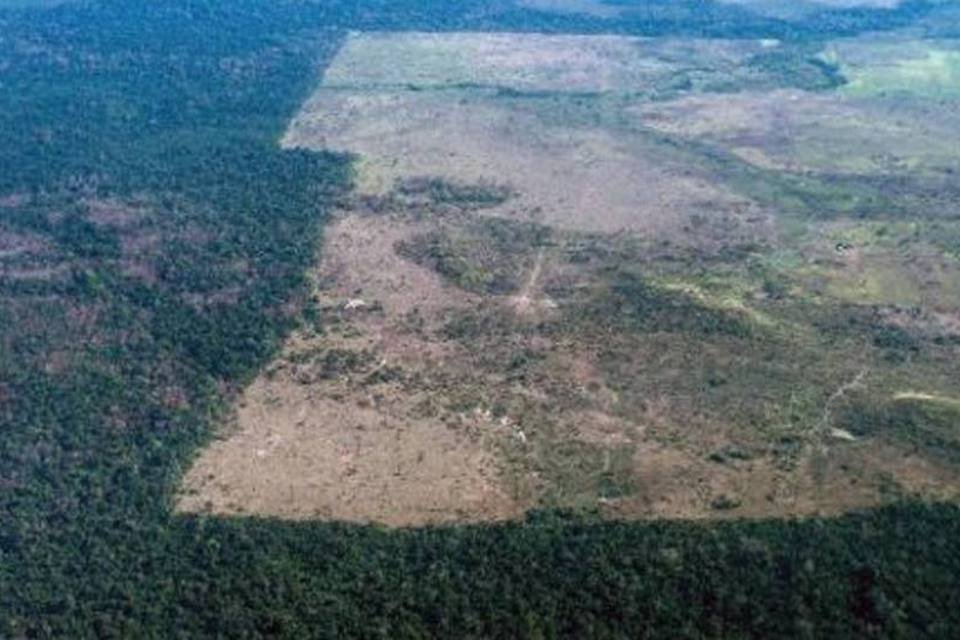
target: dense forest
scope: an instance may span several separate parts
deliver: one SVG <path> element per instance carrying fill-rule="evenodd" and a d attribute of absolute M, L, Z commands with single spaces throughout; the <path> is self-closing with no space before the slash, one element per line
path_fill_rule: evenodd
<path fill-rule="evenodd" d="M 742 8 L 701 0 L 649 0 L 614 23 L 514 8 L 512 3 L 480 0 L 342 0 L 335 2 L 176 0 L 168 2 L 87 2 L 0 10 L 0 528 L 0 637 L 265 637 L 957 637 L 960 633 L 960 507 L 913 502 L 833 519 L 722 523 L 611 523 L 563 513 L 535 513 L 519 524 L 399 530 L 336 524 L 178 516 L 172 512 L 173 496 L 184 468 L 206 441 L 235 393 L 272 354 L 301 314 L 305 280 L 327 212 L 350 189 L 351 157 L 280 149 L 275 142 L 349 29 L 472 29 L 764 37 L 805 41 L 913 24 L 945 30 L 935 16 L 945 4 L 912 0 L 891 11 L 863 9 L 824 10 L 793 22 L 757 16 Z"/>

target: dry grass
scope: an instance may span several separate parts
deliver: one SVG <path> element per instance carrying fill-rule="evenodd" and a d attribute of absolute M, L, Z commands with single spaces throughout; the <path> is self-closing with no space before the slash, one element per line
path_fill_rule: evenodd
<path fill-rule="evenodd" d="M 0 277 L 13 281 L 29 281 L 46 282 L 64 279 L 69 276 L 69 266 L 59 254 L 55 245 L 43 236 L 26 231 L 0 231 Z"/>

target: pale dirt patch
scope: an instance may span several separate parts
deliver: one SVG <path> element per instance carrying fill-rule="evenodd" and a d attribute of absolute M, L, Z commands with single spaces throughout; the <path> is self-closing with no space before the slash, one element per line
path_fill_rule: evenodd
<path fill-rule="evenodd" d="M 30 255 L 36 256 L 50 253 L 52 249 L 51 243 L 40 235 L 27 232 L 0 231 L 0 261 Z"/>
<path fill-rule="evenodd" d="M 382 304 L 385 314 L 391 317 L 402 317 L 416 310 L 426 319 L 437 318 L 443 310 L 451 306 L 465 306 L 475 301 L 475 296 L 449 285 L 435 272 L 418 266 L 399 256 L 395 250 L 398 243 L 432 227 L 431 223 L 400 216 L 346 215 L 326 229 L 322 263 L 316 272 L 319 286 L 323 288 L 323 294 L 327 299 L 357 298 Z"/>
<path fill-rule="evenodd" d="M 520 108 L 498 99 L 479 99 L 469 92 L 391 92 L 369 93 L 327 92 L 320 90 L 296 119 L 282 142 L 287 146 L 352 151 L 361 155 L 358 186 L 362 192 L 383 195 L 400 179 L 434 175 L 462 183 L 490 182 L 509 185 L 518 195 L 502 207 L 498 213 L 572 230 L 606 232 L 628 231 L 666 237 L 682 242 L 683 230 L 696 215 L 708 220 L 725 220 L 747 235 L 761 236 L 768 232 L 765 215 L 754 204 L 691 170 L 661 158 L 649 157 L 632 143 L 630 135 L 597 127 L 580 127 L 549 123 L 526 105 Z"/>
<path fill-rule="evenodd" d="M 439 421 L 410 415 L 416 399 L 392 394 L 390 399 L 370 406 L 358 406 L 357 393 L 344 390 L 344 397 L 326 397 L 337 385 L 300 386 L 281 375 L 272 380 L 259 379 L 245 391 L 237 416 L 236 433 L 209 448 L 184 481 L 188 490 L 178 505 L 181 510 L 223 513 L 252 513 L 290 518 L 314 518 L 381 523 L 396 526 L 501 519 L 517 515 L 517 506 L 499 485 L 495 458 L 484 448 L 482 434 L 454 428 Z"/>
<path fill-rule="evenodd" d="M 515 518 L 524 508 L 501 487 L 497 457 L 491 440 L 500 437 L 496 423 L 481 423 L 431 408 L 430 395 L 414 383 L 367 384 L 363 377 L 399 368 L 405 380 L 432 377 L 433 370 L 456 368 L 461 347 L 425 336 L 446 308 L 470 303 L 471 295 L 444 284 L 437 275 L 396 256 L 394 244 L 424 229 L 421 222 L 385 217 L 346 215 L 326 228 L 323 258 L 315 274 L 321 305 L 342 317 L 344 331 L 320 336 L 306 331 L 293 335 L 282 357 L 242 393 L 234 425 L 225 439 L 208 448 L 186 476 L 180 510 L 222 513 L 253 513 L 291 518 L 316 518 L 382 523 L 397 526 Z M 334 350 L 370 356 L 361 370 L 317 379 L 298 355 Z M 404 326 L 412 313 L 427 322 L 413 334 Z"/>
<path fill-rule="evenodd" d="M 960 410 L 960 399 L 935 395 L 928 393 L 909 391 L 894 393 L 893 400 L 901 402 L 908 401 L 924 403 L 929 403 L 952 409 L 956 409 Z"/>
<path fill-rule="evenodd" d="M 571 414 L 571 421 L 576 427 L 575 439 L 588 443 L 611 448 L 631 444 L 643 433 L 643 426 L 603 411 L 589 410 Z"/>
<path fill-rule="evenodd" d="M 119 230 L 128 230 L 136 227 L 146 221 L 148 217 L 148 210 L 130 203 L 112 199 L 87 199 L 82 202 L 87 208 L 86 218 L 97 225 L 113 228 Z"/>
<path fill-rule="evenodd" d="M 540 309 L 552 309 L 557 305 L 548 297 L 540 295 L 540 279 L 546 255 L 546 248 L 541 248 L 537 253 L 533 266 L 521 290 L 510 300 L 518 314 L 529 315 Z"/>
<path fill-rule="evenodd" d="M 25 194 L 13 193 L 0 196 L 0 208 L 15 208 L 21 206 L 29 201 L 29 196 Z"/>
<path fill-rule="evenodd" d="M 46 266 L 35 266 L 13 267 L 0 264 L 0 277 L 11 280 L 49 282 L 60 280 L 64 280 L 70 275 L 70 265 L 66 264 L 61 264 Z"/>

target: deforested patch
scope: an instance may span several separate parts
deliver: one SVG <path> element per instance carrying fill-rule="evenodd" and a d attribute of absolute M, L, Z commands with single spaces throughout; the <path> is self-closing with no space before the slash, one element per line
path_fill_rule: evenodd
<path fill-rule="evenodd" d="M 502 487 L 498 457 L 494 445 L 496 426 L 433 405 L 439 400 L 430 385 L 443 383 L 435 373 L 458 361 L 458 346 L 429 338 L 433 322 L 449 308 L 469 303 L 470 295 L 444 283 L 438 275 L 397 255 L 393 247 L 423 229 L 417 221 L 347 214 L 327 228 L 322 259 L 314 275 L 322 332 L 305 328 L 291 339 L 283 354 L 243 393 L 228 437 L 208 448 L 189 474 L 180 507 L 188 511 L 265 514 L 291 518 L 317 518 L 382 523 L 396 526 L 501 519 L 517 515 L 523 507 Z"/>
<path fill-rule="evenodd" d="M 613 518 L 759 518 L 839 513 L 915 495 L 950 499 L 960 486 L 960 459 L 941 453 L 956 450 L 950 407 L 931 399 L 953 398 L 956 378 L 957 236 L 949 211 L 925 194 L 951 175 L 949 136 L 954 115 L 930 106 L 925 128 L 904 117 L 922 107 L 851 96 L 836 88 L 832 63 L 787 43 L 504 34 L 353 34 L 282 139 L 286 147 L 353 153 L 357 187 L 326 228 L 300 328 L 238 399 L 234 416 L 186 476 L 178 505 L 182 511 L 370 522 L 401 526 L 514 519 L 535 508 L 575 509 Z M 819 68 L 830 77 L 783 88 L 794 64 Z M 190 303 L 202 305 L 243 291 L 214 282 Z M 930 219 L 916 224 L 898 216 L 921 200 Z M 226 262 L 228 280 L 243 281 L 247 264 Z M 922 167 L 918 181 L 904 181 L 903 167 Z"/>

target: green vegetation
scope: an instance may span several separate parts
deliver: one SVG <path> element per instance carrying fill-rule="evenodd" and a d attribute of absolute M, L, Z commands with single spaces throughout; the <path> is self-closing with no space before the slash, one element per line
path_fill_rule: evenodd
<path fill-rule="evenodd" d="M 858 435 L 869 435 L 884 438 L 894 442 L 904 442 L 915 449 L 955 464 L 960 462 L 960 404 L 957 400 L 921 394 L 902 393 L 879 405 L 865 406 L 854 403 L 846 409 L 840 421 L 848 430 Z"/>
<path fill-rule="evenodd" d="M 858 65 L 856 61 L 849 65 L 845 65 L 841 53 L 840 64 L 843 71 L 850 81 L 844 92 L 854 96 L 919 96 L 930 99 L 955 99 L 960 97 L 960 51 L 953 48 L 941 48 L 936 41 L 894 45 L 887 44 L 889 59 L 877 64 L 866 63 Z"/>
<path fill-rule="evenodd" d="M 397 248 L 399 253 L 416 263 L 431 268 L 463 289 L 473 292 L 500 295 L 516 292 L 522 285 L 534 260 L 533 253 L 550 242 L 550 229 L 535 224 L 521 223 L 499 218 L 483 218 L 467 222 L 466 229 L 435 231 L 420 235 L 408 242 L 401 243 Z M 468 197 L 459 199 L 460 207 L 472 208 L 476 199 L 472 192 L 468 192 Z M 448 204 L 452 201 L 444 191 L 435 203 Z"/>
<path fill-rule="evenodd" d="M 709 336 L 716 333 L 745 337 L 750 334 L 750 325 L 734 316 L 699 304 L 686 294 L 666 291 L 653 286 L 635 273 L 620 271 L 613 275 L 609 291 L 604 298 L 586 305 L 586 309 L 597 314 L 593 322 L 602 322 L 611 320 L 624 322 L 635 330 L 650 332 L 657 331 L 690 332 L 698 336 Z"/>
<path fill-rule="evenodd" d="M 608 27 L 597 21 L 517 10 L 478 12 L 478 1 L 302 2 L 179 0 L 161 3 L 109 2 L 0 13 L 1 234 L 23 253 L 3 255 L 0 312 L 0 635 L 13 638 L 158 637 L 857 637 L 955 637 L 960 629 L 960 512 L 955 505 L 914 502 L 833 519 L 712 524 L 599 522 L 550 512 L 532 514 L 524 524 L 394 531 L 334 524 L 175 516 L 171 502 L 179 478 L 240 385 L 254 376 L 294 324 L 326 210 L 350 183 L 346 157 L 278 149 L 275 140 L 347 29 L 455 27 L 595 31 Z M 631 33 L 804 38 L 902 25 L 931 11 L 932 3 L 908 2 L 893 13 L 867 9 L 824 11 L 808 25 L 782 22 L 713 3 L 660 1 L 639 7 L 614 28 Z M 613 291 L 630 316 L 662 301 L 662 293 L 630 275 Z M 318 363 L 324 374 L 360 366 L 332 352 Z M 627 491 L 614 463 L 601 488 L 611 496 Z M 442 188 L 440 196 L 488 203 L 489 195 Z M 706 329 L 737 329 L 708 313 Z"/>
<path fill-rule="evenodd" d="M 397 192 L 402 196 L 416 200 L 424 198 L 430 205 L 453 205 L 463 208 L 486 208 L 496 206 L 504 203 L 511 197 L 512 193 L 511 189 L 503 185 L 486 185 L 458 184 L 438 178 L 419 178 L 405 181 L 397 187 Z"/>
<path fill-rule="evenodd" d="M 771 84 L 775 86 L 796 87 L 812 91 L 833 89 L 843 85 L 846 81 L 838 66 L 822 60 L 816 56 L 816 50 L 807 46 L 790 46 L 786 47 L 777 47 L 771 51 L 755 55 L 748 61 L 748 66 L 761 72 L 764 77 L 771 77 L 775 79 Z"/>

